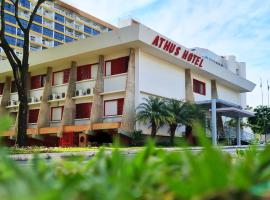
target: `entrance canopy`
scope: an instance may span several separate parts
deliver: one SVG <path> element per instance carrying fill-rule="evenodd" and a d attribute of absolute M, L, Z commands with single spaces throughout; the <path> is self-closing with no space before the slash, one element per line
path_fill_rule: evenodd
<path fill-rule="evenodd" d="M 253 117 L 254 113 L 244 110 L 241 106 L 219 99 L 211 99 L 211 100 L 196 102 L 199 106 L 200 105 L 211 112 L 211 125 L 212 143 L 213 145 L 217 145 L 217 113 L 219 113 L 223 116 L 224 116 L 237 119 L 237 129 L 236 133 L 237 137 L 237 145 L 241 146 L 241 119 L 247 117 Z"/>
<path fill-rule="evenodd" d="M 254 117 L 254 113 L 243 109 L 242 107 L 236 104 L 225 101 L 220 99 L 216 99 L 216 113 L 220 113 L 223 116 L 233 118 L 239 118 Z M 206 109 L 209 109 L 210 113 L 212 110 L 212 100 L 205 100 L 207 101 L 203 101 L 195 102 L 199 105 Z"/>

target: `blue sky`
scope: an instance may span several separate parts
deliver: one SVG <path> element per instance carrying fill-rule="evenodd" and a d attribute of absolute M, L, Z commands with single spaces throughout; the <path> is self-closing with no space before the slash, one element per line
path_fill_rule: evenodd
<path fill-rule="evenodd" d="M 248 104 L 254 106 L 261 104 L 260 77 L 263 81 L 264 97 L 264 104 L 267 104 L 267 80 L 270 80 L 270 0 L 174 0 L 101 0 L 97 1 L 93 0 L 64 0 L 69 3 L 101 19 L 116 25 L 121 18 L 132 17 L 181 44 L 187 47 L 201 47 L 210 49 L 219 55 L 236 55 L 238 61 L 247 62 L 247 78 L 258 85 L 253 92 L 248 95 Z"/>

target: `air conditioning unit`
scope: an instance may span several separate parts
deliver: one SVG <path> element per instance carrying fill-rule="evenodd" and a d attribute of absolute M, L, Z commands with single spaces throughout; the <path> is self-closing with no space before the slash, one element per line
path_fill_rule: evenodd
<path fill-rule="evenodd" d="M 49 95 L 48 99 L 49 97 L 49 100 L 53 100 L 53 95 Z"/>
<path fill-rule="evenodd" d="M 29 102 L 28 100 L 29 103 L 34 103 L 38 102 L 38 98 L 34 97 L 29 98 Z"/>
<path fill-rule="evenodd" d="M 63 92 L 61 97 L 64 99 L 66 96 L 65 92 L 64 94 Z"/>
<path fill-rule="evenodd" d="M 56 99 L 61 99 L 61 95 L 57 94 L 56 95 Z"/>
<path fill-rule="evenodd" d="M 75 95 L 76 96 L 83 96 L 83 90 L 76 90 Z"/>
<path fill-rule="evenodd" d="M 85 90 L 84 89 L 82 93 L 84 97 L 85 96 L 87 95 L 87 91 Z"/>
<path fill-rule="evenodd" d="M 8 106 L 15 106 L 19 103 L 18 102 L 14 100 L 10 100 L 8 103 Z"/>
<path fill-rule="evenodd" d="M 90 88 L 89 87 L 86 91 L 86 94 L 89 95 L 93 94 L 93 90 Z"/>

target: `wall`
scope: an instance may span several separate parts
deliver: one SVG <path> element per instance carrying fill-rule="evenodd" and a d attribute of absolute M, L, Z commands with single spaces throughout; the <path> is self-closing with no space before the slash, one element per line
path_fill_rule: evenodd
<path fill-rule="evenodd" d="M 241 102 L 240 93 L 223 85 L 219 83 L 217 83 L 217 87 L 218 95 L 219 99 L 220 99 L 236 104 L 241 105 Z"/>
<path fill-rule="evenodd" d="M 203 95 L 196 93 L 193 92 L 194 96 L 194 100 L 196 101 L 200 101 L 209 100 L 211 99 L 211 80 L 205 77 L 200 75 L 193 72 L 191 72 L 192 83 L 193 85 L 193 79 L 195 79 L 205 83 L 206 91 L 206 95 Z"/>

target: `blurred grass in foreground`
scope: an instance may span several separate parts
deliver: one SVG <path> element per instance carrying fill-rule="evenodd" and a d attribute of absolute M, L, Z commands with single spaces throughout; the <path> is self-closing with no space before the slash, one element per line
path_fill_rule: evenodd
<path fill-rule="evenodd" d="M 202 130 L 197 130 L 200 134 L 200 143 L 204 146 L 205 150 L 198 153 L 192 153 L 191 151 L 177 152 L 167 152 L 161 149 L 156 149 L 151 141 L 144 150 L 135 155 L 131 156 L 125 155 L 115 148 L 111 154 L 106 154 L 104 150 L 100 150 L 98 154 L 90 161 L 86 161 L 82 158 L 75 158 L 71 160 L 49 162 L 49 164 L 37 157 L 30 162 L 31 165 L 21 166 L 8 158 L 7 153 L 4 149 L 0 148 L 0 199 L 3 200 L 57 200 L 84 200 L 88 199 L 105 200 L 181 200 L 189 199 L 194 200 L 227 200 L 270 199 L 270 147 L 268 146 L 265 150 L 260 152 L 251 147 L 248 151 L 242 152 L 236 157 L 232 157 L 228 154 L 222 152 L 218 149 L 212 147 L 208 140 L 204 138 Z M 1 132 L 9 127 L 9 119 L 0 118 Z"/>

